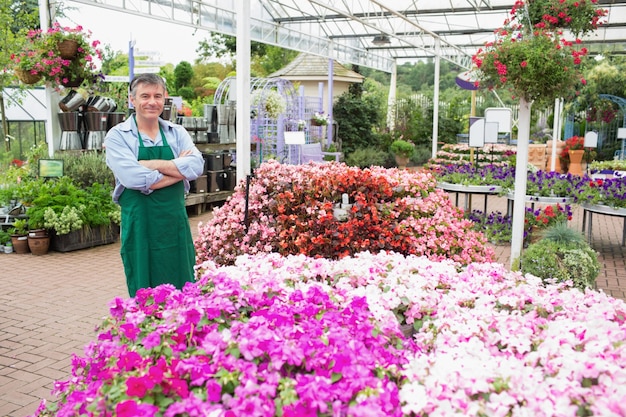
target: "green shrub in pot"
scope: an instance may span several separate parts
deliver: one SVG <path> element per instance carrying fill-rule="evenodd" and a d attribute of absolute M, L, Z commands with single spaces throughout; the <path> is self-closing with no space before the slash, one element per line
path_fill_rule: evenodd
<path fill-rule="evenodd" d="M 543 239 L 530 245 L 523 253 L 521 259 L 521 271 L 541 278 L 546 283 L 553 281 L 560 282 L 571 280 L 574 287 L 583 291 L 587 288 L 593 288 L 597 277 L 600 271 L 600 265 L 597 254 L 586 241 L 582 233 L 568 227 L 566 222 L 562 222 L 550 227 L 544 231 Z"/>
<path fill-rule="evenodd" d="M 401 139 L 397 139 L 392 142 L 390 146 L 390 152 L 395 155 L 398 156 L 409 158 L 414 155 L 415 149 L 415 145 L 412 143 Z"/>

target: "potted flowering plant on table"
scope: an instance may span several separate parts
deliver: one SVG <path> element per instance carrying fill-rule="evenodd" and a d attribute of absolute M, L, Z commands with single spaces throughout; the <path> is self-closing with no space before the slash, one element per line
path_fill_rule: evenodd
<path fill-rule="evenodd" d="M 529 244 L 537 241 L 543 236 L 543 232 L 548 228 L 552 227 L 559 223 L 565 223 L 572 219 L 572 210 L 570 205 L 563 205 L 557 204 L 555 205 L 549 205 L 542 208 L 534 209 L 530 207 L 526 207 L 526 216 L 525 220 L 526 228 L 526 238 Z"/>
<path fill-rule="evenodd" d="M 572 136 L 565 141 L 565 145 L 559 156 L 563 166 L 567 167 L 568 172 L 574 175 L 583 175 L 582 164 L 583 160 L 589 161 L 595 158 L 595 152 L 590 150 L 586 151 L 584 147 L 584 136 Z"/>
<path fill-rule="evenodd" d="M 324 114 L 323 110 L 320 112 L 315 112 L 312 118 L 311 119 L 311 124 L 314 126 L 324 126 L 328 124 L 328 116 Z"/>

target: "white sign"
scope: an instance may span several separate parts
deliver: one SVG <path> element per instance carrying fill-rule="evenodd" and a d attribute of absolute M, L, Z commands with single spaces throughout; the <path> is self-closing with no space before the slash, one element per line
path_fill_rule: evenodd
<path fill-rule="evenodd" d="M 285 131 L 284 134 L 285 144 L 292 145 L 305 144 L 305 132 L 301 131 Z"/>
<path fill-rule="evenodd" d="M 597 132 L 591 131 L 587 131 L 584 137 L 584 147 L 598 148 L 597 147 L 598 143 L 598 136 Z"/>
<path fill-rule="evenodd" d="M 511 133 L 512 129 L 512 113 L 511 109 L 507 108 L 494 108 L 485 108 L 484 115 L 487 122 L 495 122 L 499 123 L 498 132 L 505 133 Z"/>
<path fill-rule="evenodd" d="M 134 55 L 135 57 L 140 56 L 146 56 L 151 58 L 155 58 L 160 56 L 160 52 L 156 51 L 142 50 L 137 49 L 134 51 Z"/>
<path fill-rule="evenodd" d="M 105 77 L 104 81 L 107 82 L 129 82 L 129 76 L 116 76 L 106 75 L 103 77 Z"/>
<path fill-rule="evenodd" d="M 134 72 L 135 74 L 154 73 L 159 73 L 160 69 L 160 67 L 141 67 L 137 68 L 134 68 Z"/>
<path fill-rule="evenodd" d="M 486 143 L 490 143 L 494 144 L 498 142 L 498 132 L 499 124 L 495 122 L 485 122 L 484 131 L 484 136 L 485 134 L 484 141 Z"/>
<path fill-rule="evenodd" d="M 162 66 L 165 64 L 161 61 L 157 61 L 141 60 L 135 60 L 134 65 L 136 66 L 134 67 L 143 66 L 149 67 L 154 66 Z"/>
<path fill-rule="evenodd" d="M 471 117 L 470 120 L 471 124 L 469 128 L 469 147 L 483 147 L 485 143 L 485 118 L 475 118 Z"/>

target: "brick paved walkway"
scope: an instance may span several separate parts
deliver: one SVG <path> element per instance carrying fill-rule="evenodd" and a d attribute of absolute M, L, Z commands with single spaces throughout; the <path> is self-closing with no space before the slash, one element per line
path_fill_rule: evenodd
<path fill-rule="evenodd" d="M 51 252 L 45 256 L 0 254 L 0 417 L 24 417 L 35 412 L 41 398 L 51 398 L 50 391 L 54 380 L 66 380 L 69 376 L 71 354 L 82 355 L 84 346 L 93 339 L 94 329 L 108 312 L 107 303 L 117 296 L 127 296 L 118 243 L 67 253 Z M 625 248 L 621 246 L 622 219 L 595 215 L 592 246 L 601 253 L 602 272 L 598 280 L 598 287 L 615 297 L 626 299 L 626 275 Z M 509 267 L 510 247 L 505 245 L 495 247 L 498 261 Z M 505 212 L 506 200 L 499 197 L 489 197 L 489 211 L 498 210 Z M 198 222 L 208 220 L 210 213 L 191 218 L 192 232 L 196 233 Z M 580 230 L 582 210 L 575 208 L 573 226 Z M 473 201 L 472 207 L 482 210 L 484 201 L 480 198 Z"/>

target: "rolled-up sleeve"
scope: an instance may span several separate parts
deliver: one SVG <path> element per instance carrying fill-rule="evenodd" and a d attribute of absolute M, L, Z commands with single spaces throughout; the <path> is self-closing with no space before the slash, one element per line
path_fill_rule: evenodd
<path fill-rule="evenodd" d="M 195 180 L 204 173 L 205 160 L 201 153 L 196 147 L 187 131 L 181 125 L 171 125 L 173 135 L 176 139 L 175 159 L 173 161 L 181 174 L 189 181 Z M 179 157 L 180 153 L 187 150 L 191 151 L 190 155 Z"/>

